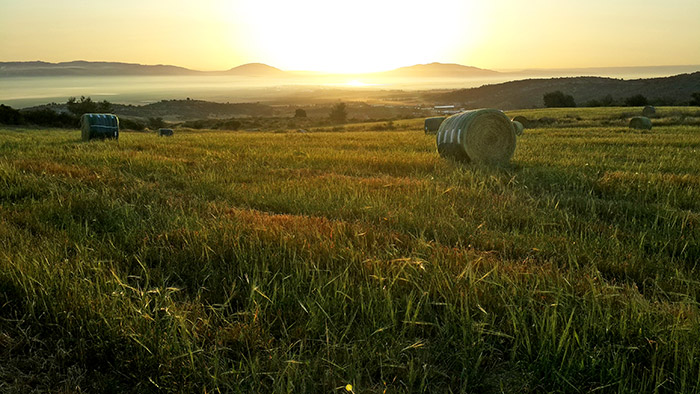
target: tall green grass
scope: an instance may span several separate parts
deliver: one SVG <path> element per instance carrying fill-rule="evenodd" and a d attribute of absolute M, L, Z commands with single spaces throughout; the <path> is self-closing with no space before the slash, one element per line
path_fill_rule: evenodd
<path fill-rule="evenodd" d="M 511 167 L 502 168 L 463 166 L 439 159 L 433 136 L 424 136 L 421 125 L 410 131 L 325 133 L 180 133 L 166 140 L 146 134 L 124 133 L 119 141 L 81 143 L 76 131 L 0 130 L 0 391 L 127 392 L 334 392 L 351 383 L 357 392 L 700 392 L 700 266 L 700 130 L 696 127 L 657 127 L 651 132 L 633 132 L 623 128 L 530 129 L 519 141 Z M 413 124 L 399 121 L 399 131 Z"/>

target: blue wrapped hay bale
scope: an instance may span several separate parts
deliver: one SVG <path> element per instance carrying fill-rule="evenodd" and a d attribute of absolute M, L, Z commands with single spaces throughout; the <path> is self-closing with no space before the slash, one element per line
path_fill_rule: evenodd
<path fill-rule="evenodd" d="M 118 139 L 119 135 L 119 121 L 117 116 L 110 114 L 85 114 L 81 116 L 80 121 L 82 140 L 86 141 L 94 139 Z"/>

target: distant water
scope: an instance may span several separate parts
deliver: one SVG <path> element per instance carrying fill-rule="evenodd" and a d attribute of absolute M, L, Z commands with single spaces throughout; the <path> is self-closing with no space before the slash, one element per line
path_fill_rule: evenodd
<path fill-rule="evenodd" d="M 305 78 L 293 79 L 268 79 L 256 77 L 216 76 L 122 76 L 100 77 L 36 77 L 0 78 L 0 103 L 20 108 L 53 102 L 64 103 L 71 97 L 90 96 L 93 100 L 129 104 L 143 104 L 168 99 L 183 99 L 188 98 L 221 102 L 266 102 L 303 93 L 306 98 L 315 91 L 322 96 L 325 90 L 338 89 L 358 91 L 456 89 L 468 88 L 520 79 L 577 76 L 602 76 L 627 79 L 661 77 L 700 70 L 700 66 L 676 66 L 672 67 L 649 67 L 554 70 L 537 70 L 507 73 L 487 79 L 457 79 L 451 78 L 429 79 L 400 79 L 378 80 L 368 76 L 327 76 L 314 79 Z"/>

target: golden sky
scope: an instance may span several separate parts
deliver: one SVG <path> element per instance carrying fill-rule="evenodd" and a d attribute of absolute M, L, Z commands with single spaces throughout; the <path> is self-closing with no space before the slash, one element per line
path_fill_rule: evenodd
<path fill-rule="evenodd" d="M 307 70 L 337 72 L 357 72 L 380 71 L 416 64 L 434 62 L 456 63 L 494 69 L 555 68 L 700 64 L 700 0 L 478 0 L 357 0 L 351 1 L 317 0 L 276 1 L 264 0 L 0 0 L 0 61 L 117 61 L 150 64 L 169 64 L 202 70 L 222 70 L 251 62 L 261 62 L 286 70 Z"/>

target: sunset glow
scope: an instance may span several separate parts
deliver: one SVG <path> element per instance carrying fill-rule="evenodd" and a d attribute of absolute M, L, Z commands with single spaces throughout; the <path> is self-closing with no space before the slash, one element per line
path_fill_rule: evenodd
<path fill-rule="evenodd" d="M 129 62 L 147 64 L 170 64 L 202 70 L 225 70 L 245 63 L 262 62 L 282 69 L 353 73 L 380 71 L 416 64 L 435 62 L 456 63 L 491 69 L 506 69 L 700 64 L 700 25 L 696 20 L 700 12 L 700 2 L 693 0 L 671 0 L 666 2 L 621 0 L 614 2 L 594 0 L 588 2 L 547 0 L 535 2 L 522 2 L 513 0 L 481 1 L 440 0 L 431 2 L 388 0 L 360 0 L 350 3 L 317 0 L 279 1 L 210 0 L 198 2 L 182 0 L 122 1 L 117 4 L 103 0 L 90 1 L 0 0 L 0 61 L 24 61 L 39 60 L 55 62 L 76 60 Z"/>

